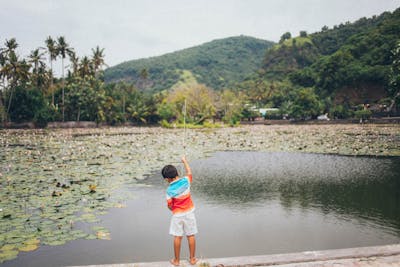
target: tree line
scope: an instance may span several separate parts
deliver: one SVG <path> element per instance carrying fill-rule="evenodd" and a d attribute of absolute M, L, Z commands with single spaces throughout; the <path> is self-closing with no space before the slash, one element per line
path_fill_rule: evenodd
<path fill-rule="evenodd" d="M 138 89 L 135 85 L 122 82 L 104 84 L 104 73 L 105 59 L 104 50 L 98 46 L 92 50 L 92 55 L 79 57 L 63 36 L 56 38 L 49 36 L 45 41 L 45 48 L 40 47 L 34 50 L 26 57 L 21 57 L 18 53 L 18 44 L 15 38 L 6 40 L 3 47 L 0 47 L 0 118 L 4 126 L 10 122 L 16 123 L 33 122 L 40 127 L 46 126 L 48 122 L 59 121 L 92 121 L 114 125 L 130 122 L 136 124 L 152 124 L 163 121 L 164 125 L 182 120 L 182 111 L 184 100 L 187 99 L 187 119 L 189 123 L 200 124 L 212 119 L 223 120 L 229 123 L 235 123 L 240 119 L 243 106 L 239 93 L 228 90 L 218 93 L 205 85 L 195 82 L 187 84 L 179 84 L 170 90 L 166 89 L 160 92 L 152 93 Z M 61 77 L 55 77 L 53 66 L 55 62 L 61 60 Z M 147 70 L 142 70 L 142 79 L 146 80 Z"/>
<path fill-rule="evenodd" d="M 185 114 L 187 123 L 204 124 L 210 121 L 220 121 L 233 125 L 244 119 L 253 119 L 259 115 L 256 108 L 278 107 L 279 111 L 268 113 L 267 117 L 272 119 L 285 117 L 297 119 L 314 118 L 328 111 L 332 117 L 343 118 L 357 115 L 357 111 L 352 113 L 346 108 L 332 104 L 332 98 L 318 92 L 314 84 L 307 86 L 306 80 L 307 76 L 306 69 L 284 80 L 269 80 L 260 75 L 252 76 L 231 88 L 218 91 L 197 82 L 191 71 L 182 71 L 183 79 L 171 87 L 158 92 L 143 90 L 131 83 L 122 82 L 104 83 L 105 50 L 98 46 L 92 50 L 92 55 L 79 57 L 73 47 L 69 46 L 64 37 L 53 38 L 49 36 L 45 41 L 45 48 L 34 49 L 25 59 L 17 53 L 18 44 L 15 39 L 6 40 L 3 47 L 0 47 L 0 118 L 4 126 L 8 123 L 34 122 L 38 127 L 45 127 L 49 121 L 91 121 L 113 125 L 119 125 L 127 123 L 138 124 L 152 124 L 161 123 L 164 127 L 182 122 Z M 389 78 L 392 90 L 397 102 L 399 93 L 399 69 L 400 43 L 393 51 L 393 62 Z M 61 77 L 55 77 L 52 63 L 61 60 Z M 147 69 L 142 69 L 140 80 L 145 83 L 149 74 Z M 283 41 L 291 37 L 283 36 Z M 366 115 L 361 111 L 360 116 Z M 305 39 L 306 33 L 302 33 Z"/>
<path fill-rule="evenodd" d="M 97 47 L 92 50 L 92 56 L 79 57 L 63 36 L 56 38 L 49 36 L 45 41 L 45 47 L 40 47 L 34 50 L 25 58 L 20 56 L 17 51 L 18 44 L 15 38 L 5 41 L 4 46 L 0 48 L 0 117 L 2 122 L 18 122 L 35 121 L 38 125 L 45 124 L 49 121 L 60 121 L 71 120 L 76 114 L 78 121 L 81 114 L 80 108 L 85 102 L 84 98 L 92 94 L 97 96 L 101 94 L 101 75 L 104 64 L 104 49 Z M 57 60 L 61 60 L 61 78 L 54 77 L 53 63 Z M 100 103 L 98 97 L 93 97 L 92 110 L 98 109 Z M 85 116 L 96 119 L 100 119 L 101 113 L 94 112 Z M 71 63 L 66 67 L 66 59 Z"/>

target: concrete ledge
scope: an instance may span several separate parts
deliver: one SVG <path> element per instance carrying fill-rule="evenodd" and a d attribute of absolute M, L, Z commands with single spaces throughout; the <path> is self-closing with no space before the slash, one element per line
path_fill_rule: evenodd
<path fill-rule="evenodd" d="M 394 263 L 392 266 L 400 266 L 400 244 L 370 247 L 365 247 L 342 249 L 318 251 L 308 251 L 297 253 L 266 255 L 250 256 L 208 259 L 201 259 L 197 265 L 198 266 L 225 266 L 280 266 L 284 265 L 289 266 L 324 266 L 324 262 L 327 266 L 331 266 L 333 260 L 340 260 L 344 264 L 338 266 L 351 266 L 350 264 L 352 259 L 358 259 L 367 263 L 371 258 L 379 265 L 372 265 L 375 266 L 380 266 L 379 261 L 375 261 L 378 257 L 383 262 L 387 257 L 386 261 Z M 173 266 L 168 262 L 149 262 L 145 263 L 130 263 L 122 264 L 100 265 L 90 265 L 90 267 L 151 267 L 168 267 Z M 181 266 L 192 266 L 186 261 L 181 261 Z M 358 266 L 362 266 L 362 264 L 354 264 Z"/>

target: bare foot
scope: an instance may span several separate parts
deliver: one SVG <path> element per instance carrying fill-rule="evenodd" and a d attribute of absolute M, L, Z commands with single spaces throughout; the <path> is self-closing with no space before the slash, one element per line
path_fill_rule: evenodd
<path fill-rule="evenodd" d="M 172 259 L 171 258 L 170 263 L 175 266 L 180 266 L 180 264 L 179 260 Z"/>
<path fill-rule="evenodd" d="M 195 265 L 198 261 L 198 259 L 196 258 L 191 258 L 189 261 L 189 262 L 191 265 Z"/>

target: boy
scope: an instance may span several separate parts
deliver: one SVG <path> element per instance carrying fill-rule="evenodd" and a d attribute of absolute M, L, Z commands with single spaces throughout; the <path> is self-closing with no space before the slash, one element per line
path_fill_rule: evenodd
<path fill-rule="evenodd" d="M 175 258 L 170 261 L 174 266 L 180 266 L 180 255 L 181 241 L 184 234 L 187 236 L 190 254 L 189 264 L 193 265 L 197 263 L 197 259 L 195 257 L 195 235 L 197 232 L 196 220 L 194 214 L 194 207 L 190 193 L 190 187 L 192 180 L 192 175 L 190 167 L 185 157 L 183 157 L 182 160 L 185 168 L 186 176 L 179 178 L 177 170 L 173 165 L 166 165 L 162 170 L 162 176 L 169 184 L 169 185 L 166 191 L 167 195 L 167 203 L 168 207 L 173 213 L 171 220 L 169 233 L 174 236 L 174 254 Z"/>

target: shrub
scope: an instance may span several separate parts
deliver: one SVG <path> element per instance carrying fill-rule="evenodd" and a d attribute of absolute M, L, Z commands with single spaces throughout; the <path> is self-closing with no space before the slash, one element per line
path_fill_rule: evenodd
<path fill-rule="evenodd" d="M 172 125 L 166 120 L 161 120 L 160 123 L 161 127 L 166 128 L 172 128 Z"/>
<path fill-rule="evenodd" d="M 367 109 L 368 110 L 358 110 L 354 112 L 354 114 L 356 117 L 356 118 L 364 120 L 369 119 L 371 117 L 372 113 L 371 111 Z"/>

